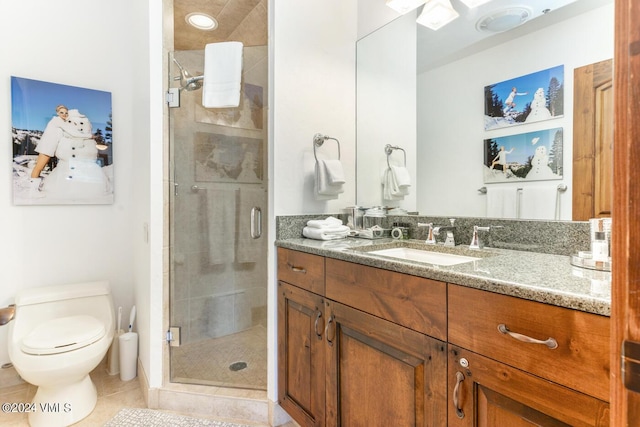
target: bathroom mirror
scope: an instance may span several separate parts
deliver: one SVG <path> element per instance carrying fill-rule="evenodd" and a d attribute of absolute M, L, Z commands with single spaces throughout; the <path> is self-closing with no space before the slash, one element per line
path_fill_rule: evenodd
<path fill-rule="evenodd" d="M 436 32 L 415 23 L 422 8 L 392 19 L 357 41 L 357 182 L 356 203 L 365 207 L 379 205 L 396 206 L 425 215 L 487 217 L 487 195 L 477 190 L 529 186 L 567 186 L 549 202 L 559 204 L 558 219 L 572 220 L 573 126 L 573 81 L 575 69 L 613 57 L 614 1 L 610 0 L 494 0 L 471 11 L 458 0 L 450 1 L 461 17 Z M 559 65 L 564 66 L 564 115 L 551 120 L 490 130 L 484 130 L 484 87 Z M 489 183 L 484 182 L 484 140 L 553 129 L 563 129 L 563 171 L 561 179 L 529 182 Z M 410 193 L 401 200 L 390 202 L 382 198 L 382 175 L 389 159 L 396 164 L 403 163 L 403 155 L 399 150 L 386 157 L 385 144 L 401 147 L 405 152 L 412 183 Z M 516 6 L 529 7 L 535 18 L 509 31 L 477 35 L 476 22 L 490 12 L 496 12 Z M 471 31 L 459 31 L 455 25 L 473 26 Z M 547 3 L 551 10 L 547 13 L 537 10 Z M 384 1 L 378 1 L 375 7 L 384 7 Z M 542 219 L 523 215 L 521 219 Z"/>

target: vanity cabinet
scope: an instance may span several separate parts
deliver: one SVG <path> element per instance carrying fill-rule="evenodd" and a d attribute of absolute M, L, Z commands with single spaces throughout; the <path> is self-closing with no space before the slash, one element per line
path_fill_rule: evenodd
<path fill-rule="evenodd" d="M 600 426 L 609 425 L 609 318 L 602 316 L 451 284 L 448 288 L 449 336 L 448 383 L 453 409 L 449 414 L 449 426 L 543 425 Z"/>
<path fill-rule="evenodd" d="M 302 426 L 351 426 L 355 425 L 432 426 L 446 425 L 447 362 L 446 341 L 426 335 L 422 330 L 428 330 L 440 336 L 446 337 L 446 285 L 439 282 L 314 256 L 298 258 L 302 253 L 278 248 L 278 314 L 279 400 L 283 408 Z M 311 285 L 316 278 L 312 272 L 322 270 L 326 276 L 322 284 Z M 326 293 L 314 293 L 309 289 L 324 289 L 326 284 Z M 322 261 L 324 270 L 318 265 Z"/>
<path fill-rule="evenodd" d="M 278 317 L 279 397 L 282 407 L 302 426 L 487 426 L 609 426 L 609 318 L 598 315 L 330 258 L 278 248 Z"/>

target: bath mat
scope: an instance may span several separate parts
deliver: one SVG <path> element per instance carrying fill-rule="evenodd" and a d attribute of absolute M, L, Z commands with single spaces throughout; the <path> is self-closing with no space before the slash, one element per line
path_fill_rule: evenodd
<path fill-rule="evenodd" d="M 252 427 L 248 425 L 194 418 L 150 409 L 132 408 L 123 408 L 114 417 L 103 426 L 106 427 Z"/>

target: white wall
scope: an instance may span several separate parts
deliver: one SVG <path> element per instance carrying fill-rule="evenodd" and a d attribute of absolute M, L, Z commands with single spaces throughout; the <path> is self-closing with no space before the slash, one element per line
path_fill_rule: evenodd
<path fill-rule="evenodd" d="M 145 256 L 139 257 L 143 248 L 137 243 L 142 238 L 141 223 L 148 210 L 148 198 L 146 190 L 149 122 L 146 108 L 148 101 L 139 85 L 148 86 L 146 69 L 135 71 L 146 60 L 137 58 L 149 49 L 145 41 L 140 39 L 139 18 L 146 22 L 146 4 L 132 6 L 129 0 L 97 1 L 70 0 L 63 3 L 46 0 L 24 0 L 19 2 L 1 2 L 0 11 L 0 52 L 3 65 L 0 69 L 0 129 L 5 138 L 4 160 L 0 164 L 0 211 L 0 254 L 0 307 L 11 303 L 17 291 L 31 287 L 101 279 L 110 280 L 116 307 L 122 305 L 127 314 L 134 301 L 134 289 L 136 278 L 144 280 Z M 115 203 L 110 205 L 40 206 L 13 206 L 11 191 L 11 110 L 10 75 L 106 91 L 112 94 L 113 120 Z M 0 363 L 8 362 L 6 326 L 0 329 Z"/>
<path fill-rule="evenodd" d="M 573 123 L 573 69 L 613 57 L 613 4 L 580 15 L 568 20 L 422 74 L 418 76 L 418 184 L 419 192 L 418 209 L 422 215 L 486 216 L 486 197 L 476 191 L 483 186 L 483 139 L 556 127 L 564 128 L 564 181 L 569 189 L 562 197 L 562 219 L 571 219 L 571 195 Z M 484 132 L 483 122 L 484 86 L 564 64 L 565 82 L 564 118 Z M 513 184 L 493 184 L 504 186 Z"/>
<path fill-rule="evenodd" d="M 355 203 L 355 43 L 357 35 L 356 2 L 335 0 L 312 2 L 293 0 L 279 0 L 273 4 L 272 39 L 273 47 L 273 84 L 275 92 L 273 98 L 273 141 L 274 215 L 336 212 Z M 319 132 L 337 138 L 340 142 L 342 162 L 346 178 L 345 191 L 336 200 L 318 201 L 313 195 L 314 174 L 313 135 Z M 336 147 L 334 141 L 329 140 L 317 150 L 320 157 L 336 158 Z"/>

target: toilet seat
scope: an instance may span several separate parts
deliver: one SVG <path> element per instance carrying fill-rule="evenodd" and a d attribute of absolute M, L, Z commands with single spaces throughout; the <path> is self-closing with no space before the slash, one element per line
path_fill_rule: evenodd
<path fill-rule="evenodd" d="M 91 344 L 102 338 L 106 333 L 103 323 L 94 317 L 87 315 L 77 315 L 73 316 L 63 317 L 51 320 L 37 326 L 24 338 L 21 344 L 22 351 L 28 354 L 37 355 L 51 355 L 75 350 Z"/>

